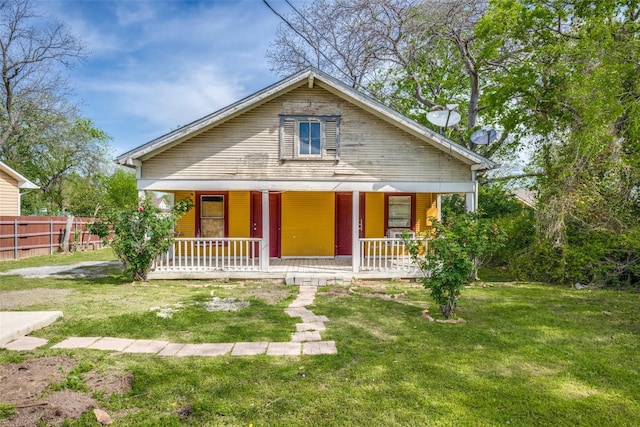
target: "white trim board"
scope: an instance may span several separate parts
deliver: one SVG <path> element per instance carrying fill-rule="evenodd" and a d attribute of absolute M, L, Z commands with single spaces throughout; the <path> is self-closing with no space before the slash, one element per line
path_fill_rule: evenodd
<path fill-rule="evenodd" d="M 348 192 L 354 191 L 369 192 L 414 192 L 437 193 L 461 193 L 474 192 L 475 188 L 473 181 L 461 182 L 348 182 L 324 181 L 317 180 L 311 181 L 298 180 L 292 181 L 213 180 L 182 180 L 166 179 L 162 180 L 140 179 L 138 183 L 138 190 L 169 191 L 277 191 L 283 192 L 288 191 L 315 191 Z"/>

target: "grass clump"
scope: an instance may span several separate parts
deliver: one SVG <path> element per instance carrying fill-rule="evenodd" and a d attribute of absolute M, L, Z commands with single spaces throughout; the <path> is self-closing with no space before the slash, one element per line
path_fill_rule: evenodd
<path fill-rule="evenodd" d="M 15 410 L 15 405 L 11 404 L 8 404 L 0 402 L 0 419 L 11 419 L 15 414 L 16 408 Z"/>

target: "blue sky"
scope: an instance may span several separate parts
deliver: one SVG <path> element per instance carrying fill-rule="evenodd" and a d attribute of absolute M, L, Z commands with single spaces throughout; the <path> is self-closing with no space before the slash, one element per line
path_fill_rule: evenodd
<path fill-rule="evenodd" d="M 92 53 L 87 59 L 69 71 L 69 82 L 73 88 L 82 113 L 112 137 L 113 154 L 118 155 L 247 96 L 279 80 L 278 76 L 269 70 L 265 55 L 280 21 L 261 0 L 157 1 L 90 1 L 54 0 L 37 4 L 43 13 L 66 24 L 72 33 L 84 39 Z M 289 13 L 292 9 L 282 0 L 268 0 L 280 13 Z M 289 0 L 298 8 L 305 0 Z"/>

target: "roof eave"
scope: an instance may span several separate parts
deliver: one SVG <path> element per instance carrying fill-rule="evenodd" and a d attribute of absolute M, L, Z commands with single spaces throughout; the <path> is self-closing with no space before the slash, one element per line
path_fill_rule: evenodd
<path fill-rule="evenodd" d="M 400 125 L 413 134 L 422 138 L 429 143 L 453 155 L 478 170 L 496 169 L 499 165 L 484 157 L 414 121 L 325 73 L 313 68 L 307 68 L 241 100 L 180 128 L 173 131 L 119 156 L 115 159 L 116 163 L 130 167 L 136 167 L 140 161 L 158 151 L 178 143 L 182 140 L 201 132 L 244 111 L 269 99 L 289 90 L 293 90 L 299 83 L 307 81 L 311 88 L 317 80 L 338 93 L 335 94 L 349 97 L 361 105 L 392 122 Z"/>
<path fill-rule="evenodd" d="M 35 184 L 19 173 L 4 163 L 0 161 L 0 169 L 5 171 L 6 173 L 17 181 L 18 188 L 23 189 L 37 189 L 40 187 Z"/>

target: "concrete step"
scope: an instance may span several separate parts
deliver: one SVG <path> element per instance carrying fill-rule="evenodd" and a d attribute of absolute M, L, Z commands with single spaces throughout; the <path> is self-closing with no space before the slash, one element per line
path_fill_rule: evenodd
<path fill-rule="evenodd" d="M 16 339 L 29 334 L 33 331 L 49 325 L 64 314 L 60 311 L 21 312 L 0 312 L 0 347 Z"/>

